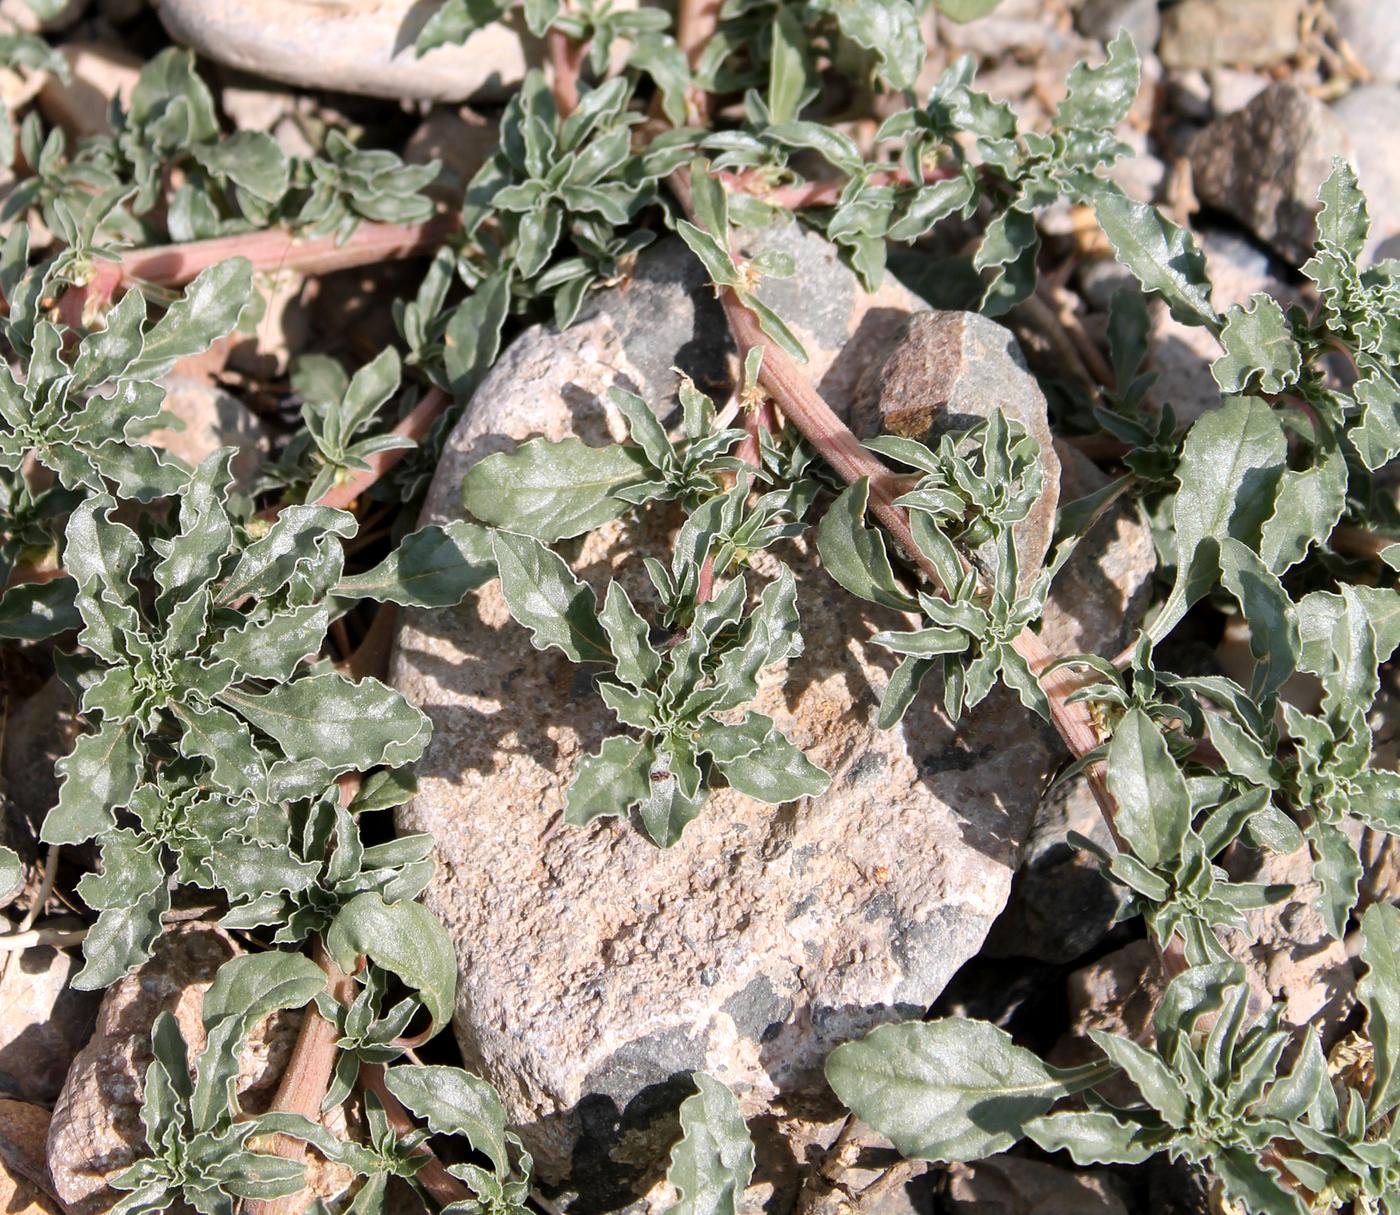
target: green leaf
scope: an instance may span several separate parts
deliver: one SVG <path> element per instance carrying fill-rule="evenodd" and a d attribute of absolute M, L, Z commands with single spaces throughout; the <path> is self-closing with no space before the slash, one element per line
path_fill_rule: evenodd
<path fill-rule="evenodd" d="M 232 688 L 220 694 L 219 699 L 279 744 L 289 760 L 316 760 L 332 771 L 365 770 L 384 764 L 392 767 L 416 761 L 421 756 L 432 730 L 430 720 L 396 691 L 369 677 L 357 683 L 337 673 L 325 673 L 296 680 L 257 694 Z"/>
<path fill-rule="evenodd" d="M 357 527 L 355 517 L 347 512 L 317 505 L 284 506 L 266 533 L 243 550 L 219 592 L 219 603 L 233 604 L 248 596 L 262 598 L 273 594 L 289 581 L 298 567 L 316 555 L 318 543 L 328 535 L 346 538 L 354 535 Z"/>
<path fill-rule="evenodd" d="M 1372 1120 L 1388 1113 L 1400 1102 L 1400 910 L 1387 904 L 1373 904 L 1363 914 L 1361 924 L 1361 958 L 1368 971 L 1358 984 L 1358 993 L 1368 1012 L 1367 1032 L 1373 1047 L 1374 1078 L 1367 1102 Z"/>
<path fill-rule="evenodd" d="M 717 237 L 685 220 L 679 220 L 677 224 L 677 232 L 704 266 L 712 281 L 719 286 L 735 287 L 739 284 L 740 278 L 728 249 Z"/>
<path fill-rule="evenodd" d="M 1318 243 L 1332 244 L 1354 262 L 1360 260 L 1370 228 L 1370 222 L 1365 198 L 1361 191 L 1356 173 L 1344 159 L 1337 157 L 1333 161 L 1334 169 L 1319 191 L 1319 199 L 1323 206 L 1316 219 Z"/>
<path fill-rule="evenodd" d="M 626 446 L 589 447 L 574 437 L 555 442 L 537 438 L 521 445 L 512 453 L 495 453 L 472 466 L 463 479 L 462 502 L 468 511 L 483 522 L 549 543 L 592 531 L 629 509 L 628 502 L 612 496 L 616 490 L 647 477 L 648 464 L 641 450 Z"/>
<path fill-rule="evenodd" d="M 800 17 L 789 6 L 778 6 L 771 29 L 772 43 L 769 62 L 768 108 L 771 121 L 776 124 L 786 123 L 796 118 L 807 86 L 807 71 L 806 38 Z"/>
<path fill-rule="evenodd" d="M 71 577 L 62 576 L 43 582 L 30 582 L 11 587 L 0 596 L 0 638 L 30 641 L 36 641 L 82 627 L 83 621 L 76 604 L 78 585 Z"/>
<path fill-rule="evenodd" d="M 102 871 L 85 875 L 78 885 L 78 893 L 90 907 L 101 912 L 84 941 L 85 967 L 73 978 L 73 986 L 81 990 L 96 990 L 107 986 L 148 958 L 162 930 L 161 915 L 170 908 L 170 892 L 158 844 L 127 830 L 117 830 L 102 836 Z"/>
<path fill-rule="evenodd" d="M 1251 685 L 1252 695 L 1257 699 L 1266 699 L 1276 694 L 1296 671 L 1300 647 L 1299 633 L 1292 602 L 1278 579 L 1252 550 L 1237 540 L 1227 537 L 1220 543 L 1220 560 L 1222 584 L 1238 602 L 1250 627 L 1250 648 L 1256 664 Z"/>
<path fill-rule="evenodd" d="M 1151 628 L 1152 639 L 1159 640 L 1181 619 L 1188 607 L 1211 589 L 1220 573 L 1219 546 L 1229 536 L 1256 549 L 1264 523 L 1272 515 L 1275 492 L 1286 463 L 1287 447 L 1281 423 L 1266 403 L 1254 398 L 1235 397 L 1198 419 L 1186 437 L 1176 475 L 1180 484 L 1174 508 L 1178 556 L 1177 578 L 1170 596 Z"/>
<path fill-rule="evenodd" d="M 14 850 L 0 845 L 0 900 L 7 898 L 15 893 L 24 881 L 23 865 L 19 856 Z"/>
<path fill-rule="evenodd" d="M 529 630 L 535 649 L 557 648 L 574 662 L 611 662 L 612 657 L 606 636 L 599 623 L 596 599 L 592 588 L 578 579 L 564 560 L 533 538 L 504 531 L 492 532 L 492 542 L 504 598 L 514 619 Z"/>
<path fill-rule="evenodd" d="M 779 805 L 805 797 L 819 797 L 830 785 L 830 776 L 808 760 L 801 750 L 792 744 L 781 732 L 774 727 L 755 749 L 739 756 L 722 759 L 716 756 L 716 765 L 730 786 L 750 797 L 770 805 Z"/>
<path fill-rule="evenodd" d="M 462 403 L 470 397 L 495 361 L 500 347 L 501 332 L 508 312 L 510 300 L 509 277 L 506 273 L 496 273 L 484 280 L 473 294 L 453 311 L 444 333 L 444 365 L 454 399 Z"/>
<path fill-rule="evenodd" d="M 1158 727 L 1144 710 L 1132 708 L 1123 717 L 1109 742 L 1107 783 L 1118 803 L 1117 827 L 1138 856 L 1152 869 L 1170 868 L 1179 856 L 1190 822 L 1190 796 L 1185 780 L 1175 762 Z"/>
<path fill-rule="evenodd" d="M 1272 394 L 1281 393 L 1297 382 L 1302 370 L 1301 352 L 1282 306 L 1270 296 L 1261 293 L 1252 296 L 1248 306 L 1234 305 L 1228 310 L 1220 339 L 1225 352 L 1212 366 L 1213 376 L 1224 393 L 1241 393 L 1256 390 Z"/>
<path fill-rule="evenodd" d="M 989 14 L 1000 4 L 1002 0 L 936 0 L 937 8 L 952 20 L 962 23 L 967 23 Z"/>
<path fill-rule="evenodd" d="M 184 727 L 181 749 L 184 754 L 202 756 L 210 760 L 210 780 L 218 787 L 235 794 L 265 789 L 267 775 L 265 763 L 255 744 L 250 728 L 235 715 L 213 705 L 201 705 L 196 711 L 178 703 L 172 707 L 174 714 Z"/>
<path fill-rule="evenodd" d="M 1062 1111 L 1032 1119 L 1025 1125 L 1026 1135 L 1046 1152 L 1067 1151 L 1076 1164 L 1142 1164 L 1160 1151 L 1160 1146 L 1142 1142 L 1138 1128 L 1106 1112 Z"/>
<path fill-rule="evenodd" d="M 925 54 L 924 39 L 918 23 L 915 7 L 906 0 L 836 0 L 825 5 L 835 15 L 842 35 L 876 55 L 880 66 L 880 75 L 891 88 L 902 91 L 913 88 L 923 65 Z"/>
<path fill-rule="evenodd" d="M 646 800 L 651 794 L 651 770 L 654 757 L 651 749 L 640 741 L 618 734 L 605 739 L 598 753 L 584 756 L 568 789 L 565 821 L 572 825 L 585 825 L 597 818 L 626 814 L 630 806 Z"/>
<path fill-rule="evenodd" d="M 505 1179 L 511 1168 L 506 1136 L 506 1115 L 499 1096 L 488 1082 L 460 1068 L 440 1065 L 401 1065 L 386 1070 L 384 1079 L 387 1089 L 416 1116 L 424 1120 L 434 1134 L 465 1136 L 472 1147 L 490 1159 L 498 1177 Z"/>
<path fill-rule="evenodd" d="M 1266 519 L 1261 531 L 1259 553 L 1267 567 L 1279 576 L 1303 559 L 1312 545 L 1326 542 L 1345 510 L 1349 477 L 1345 455 L 1340 444 L 1331 434 L 1321 437 L 1311 466 L 1301 469 L 1286 468 L 1281 474 L 1273 514 Z"/>
<path fill-rule="evenodd" d="M 57 763 L 56 770 L 61 779 L 58 802 L 45 818 L 41 831 L 42 841 L 53 844 L 76 844 L 109 830 L 114 824 L 114 811 L 127 805 L 142 774 L 142 761 L 136 747 L 131 724 L 104 723 L 95 733 L 83 734 L 77 739 L 71 752 Z"/>
<path fill-rule="evenodd" d="M 603 610 L 599 618 L 606 633 L 610 649 L 614 657 L 617 676 L 638 690 L 648 687 L 659 677 L 662 660 L 649 642 L 649 626 L 636 610 L 623 585 L 617 581 L 611 581 L 607 589 Z"/>
<path fill-rule="evenodd" d="M 667 1215 L 735 1215 L 754 1168 L 754 1150 L 738 1101 L 725 1085 L 700 1071 L 691 1076 L 698 1091 L 680 1104 L 679 1116 L 683 1136 L 672 1149 L 667 1179 L 675 1188 L 680 1198 Z"/>
<path fill-rule="evenodd" d="M 301 660 L 317 654 L 329 624 L 329 612 L 325 603 L 315 603 L 249 621 L 243 627 L 228 630 L 209 648 L 210 657 L 216 661 L 227 660 L 233 662 L 242 676 L 283 682 L 290 679 Z"/>
<path fill-rule="evenodd" d="M 1014 1044 L 1008 1034 L 989 1023 L 951 1018 L 933 1022 L 881 1026 L 859 1041 L 842 1044 L 827 1058 L 826 1076 L 839 1099 L 907 1157 L 947 1162 L 973 1160 L 1005 1150 L 1021 1138 L 1026 1122 L 1047 1112 L 1053 1103 L 1069 1091 L 1039 1056 Z"/>
<path fill-rule="evenodd" d="M 695 752 L 674 745 L 670 751 L 657 749 L 653 754 L 649 777 L 650 786 L 648 795 L 639 808 L 640 819 L 649 838 L 660 847 L 669 848 L 678 842 L 684 829 L 699 813 L 707 796 L 707 790 L 702 786 Z"/>
<path fill-rule="evenodd" d="M 155 379 L 169 371 L 177 359 L 205 351 L 214 342 L 234 329 L 252 294 L 252 265 L 245 257 L 235 257 L 207 268 L 198 275 L 146 335 L 142 353 L 127 369 L 125 376 L 134 379 Z"/>
<path fill-rule="evenodd" d="M 869 490 L 869 479 L 863 477 L 843 491 L 828 510 L 818 528 L 817 547 L 823 566 L 835 581 L 857 597 L 900 611 L 917 610 L 917 603 L 895 580 L 882 531 L 865 527 L 864 519 Z"/>
<path fill-rule="evenodd" d="M 1359 886 L 1363 871 L 1354 847 L 1343 830 L 1335 825 L 1314 821 L 1306 831 L 1313 857 L 1313 875 L 1321 889 L 1316 904 L 1329 934 L 1338 939 L 1344 936 L 1350 915 L 1357 902 Z"/>
<path fill-rule="evenodd" d="M 1140 62 L 1131 37 L 1124 29 L 1108 44 L 1108 60 L 1096 68 L 1082 62 L 1075 65 L 1069 73 L 1066 96 L 1056 111 L 1055 126 L 1063 130 L 1078 128 L 1100 131 L 1113 129 L 1127 116 L 1137 95 L 1140 76 Z"/>
<path fill-rule="evenodd" d="M 379 565 L 362 574 L 343 579 L 335 588 L 336 597 L 355 599 L 364 598 L 422 608 L 452 607 L 497 574 L 488 530 L 464 520 L 456 520 L 444 526 L 430 525 L 408 535 Z"/>
<path fill-rule="evenodd" d="M 1124 1037 L 1091 1029 L 1089 1035 L 1115 1065 L 1122 1069 L 1146 1099 L 1172 1127 L 1183 1128 L 1190 1117 L 1190 1104 L 1182 1083 L 1157 1054 Z"/>
<path fill-rule="evenodd" d="M 1156 207 L 1131 200 L 1115 187 L 1106 185 L 1094 194 L 1093 201 L 1098 222 L 1113 246 L 1119 261 L 1136 277 L 1145 291 L 1160 294 L 1174 318 L 1185 325 L 1199 325 L 1214 329 L 1219 322 L 1210 297 L 1210 285 L 1204 259 L 1189 232 L 1171 222 Z"/>
<path fill-rule="evenodd" d="M 450 938 L 441 922 L 419 903 L 409 902 L 386 903 L 380 894 L 371 892 L 358 895 L 340 909 L 325 936 L 326 949 L 343 971 L 354 972 L 362 955 L 418 993 L 431 1018 L 431 1032 L 436 1032 L 451 1018 L 457 978 L 457 962 Z"/>

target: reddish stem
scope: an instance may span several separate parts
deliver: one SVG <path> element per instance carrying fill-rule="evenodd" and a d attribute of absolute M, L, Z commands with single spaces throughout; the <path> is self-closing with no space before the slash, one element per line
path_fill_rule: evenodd
<path fill-rule="evenodd" d="M 577 109 L 580 97 L 578 84 L 583 61 L 587 50 L 586 46 L 576 42 L 558 28 L 550 28 L 546 35 L 546 45 L 553 73 L 552 91 L 560 116 L 566 118 Z"/>
<path fill-rule="evenodd" d="M 472 1192 L 461 1182 L 452 1176 L 427 1144 L 423 1143 L 414 1150 L 414 1154 L 428 1157 L 427 1161 L 414 1176 L 436 1201 L 444 1206 L 472 1198 Z M 394 1131 L 401 1137 L 417 1129 L 413 1119 L 388 1089 L 384 1081 L 384 1066 L 377 1064 L 362 1064 L 358 1082 L 361 1089 L 377 1096 Z"/>
<path fill-rule="evenodd" d="M 410 449 L 392 449 L 371 455 L 365 460 L 370 466 L 367 470 L 357 471 L 345 481 L 336 484 L 319 499 L 318 504 L 344 510 L 401 461 Z M 432 386 L 412 410 L 392 429 L 392 434 L 418 441 L 424 437 L 434 422 L 450 404 L 451 398 L 441 389 Z"/>

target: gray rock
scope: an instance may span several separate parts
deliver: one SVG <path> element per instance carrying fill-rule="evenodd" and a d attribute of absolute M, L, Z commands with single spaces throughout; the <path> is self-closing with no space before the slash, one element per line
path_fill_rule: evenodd
<path fill-rule="evenodd" d="M 3 778 L 3 818 L 0 822 L 0 841 L 17 851 L 31 875 L 43 849 L 38 842 L 40 827 L 48 811 L 57 803 L 59 786 L 55 763 L 69 752 L 80 729 L 74 698 L 59 678 L 54 676 L 23 702 L 10 702 L 0 767 Z"/>
<path fill-rule="evenodd" d="M 156 8 L 170 37 L 214 61 L 294 85 L 393 98 L 462 102 L 471 98 L 500 100 L 522 81 L 527 66 L 526 38 L 518 20 L 485 24 L 460 46 L 441 46 L 418 58 L 413 43 L 434 9 L 418 0 L 160 0 Z"/>
<path fill-rule="evenodd" d="M 1366 195 L 1372 225 L 1365 256 L 1371 260 L 1400 256 L 1400 88 L 1390 84 L 1369 84 L 1354 89 L 1334 104 L 1333 111 L 1347 130 L 1357 133 L 1354 161 L 1361 187 Z"/>
<path fill-rule="evenodd" d="M 933 442 L 945 432 L 968 428 L 1000 408 L 1007 417 L 1022 423 L 1040 445 L 1045 484 L 1038 502 L 1015 529 L 1025 586 L 1035 580 L 1053 535 L 1060 469 L 1048 423 L 1046 401 L 1037 381 L 1030 373 L 1013 334 L 1003 326 L 977 313 L 930 311 L 910 317 L 905 335 L 876 373 L 871 374 L 860 388 L 855 427 L 859 434 L 881 432 Z"/>
<path fill-rule="evenodd" d="M 1084 0 L 1075 17 L 1076 26 L 1083 35 L 1107 43 L 1124 30 L 1130 34 L 1140 55 L 1147 56 L 1156 48 L 1161 28 L 1161 21 L 1157 0 Z"/>
<path fill-rule="evenodd" d="M 1165 9 L 1162 19 L 1162 30 L 1158 47 L 1161 60 L 1167 67 L 1208 69 L 1219 65 L 1269 66 L 1289 58 L 1299 50 L 1301 18 L 1305 0 L 1184 0 Z"/>
<path fill-rule="evenodd" d="M 1196 194 L 1203 203 L 1234 217 L 1296 266 L 1310 256 L 1315 230 L 1318 191 L 1338 155 L 1350 158 L 1353 149 L 1345 125 L 1327 106 L 1296 85 L 1278 82 L 1260 93 L 1244 109 L 1216 120 L 1193 139 L 1188 150 Z"/>
<path fill-rule="evenodd" d="M 1374 0 L 1329 0 L 1329 5 L 1339 33 L 1345 38 L 1355 55 L 1377 81 L 1400 85 L 1400 7 L 1392 3 L 1378 3 Z"/>
<path fill-rule="evenodd" d="M 702 1066 L 736 1088 L 747 1115 L 830 1116 L 820 1065 L 833 1045 L 882 1021 L 921 1013 L 979 944 L 1006 897 L 1014 857 L 1049 760 L 1042 734 L 1010 697 L 998 696 L 954 729 L 928 698 L 896 732 L 878 733 L 872 716 L 892 664 L 867 639 L 895 618 L 854 601 L 820 573 L 807 544 L 784 552 L 797 571 L 807 650 L 757 705 L 835 777 L 822 799 L 774 809 L 722 789 L 672 850 L 658 851 L 628 822 L 610 818 L 584 830 L 554 825 L 577 761 L 611 729 L 586 677 L 564 660 L 532 650 L 491 583 L 457 611 L 405 612 L 392 681 L 434 719 L 434 739 L 419 769 L 420 794 L 400 815 L 400 829 L 433 833 L 440 863 L 426 900 L 452 931 L 461 970 L 455 1028 L 467 1062 L 495 1083 L 546 1179 L 589 1193 L 591 1203 L 627 1201 L 661 1170 L 689 1070 Z M 622 434 L 606 388 L 629 384 L 669 414 L 678 364 L 723 395 L 732 382 L 733 359 L 709 284 L 676 241 L 645 254 L 627 286 L 598 295 L 583 318 L 563 334 L 539 326 L 520 336 L 479 389 L 447 444 L 424 510 L 424 523 L 460 517 L 459 482 L 472 462 L 532 435 L 577 435 L 596 445 Z M 764 286 L 812 352 L 811 372 L 835 409 L 846 410 L 862 368 L 881 359 L 917 300 L 893 284 L 867 297 L 823 240 L 786 227 L 769 239 L 799 256 L 797 279 Z M 615 572 L 640 596 L 637 555 L 668 552 L 673 518 L 656 511 L 640 522 L 612 524 L 582 542 L 573 566 L 593 581 Z"/>
<path fill-rule="evenodd" d="M 1209 75 L 1211 107 L 1215 115 L 1230 114 L 1242 109 L 1271 83 L 1270 78 L 1265 74 L 1224 67 L 1212 69 Z"/>

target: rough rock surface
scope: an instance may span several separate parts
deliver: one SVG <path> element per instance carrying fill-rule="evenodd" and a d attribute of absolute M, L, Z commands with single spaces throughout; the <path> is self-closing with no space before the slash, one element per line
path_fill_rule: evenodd
<path fill-rule="evenodd" d="M 909 318 L 905 333 L 880 368 L 861 383 L 853 427 L 861 434 L 889 433 L 935 443 L 944 432 L 965 429 L 986 418 L 998 406 L 1009 419 L 1021 422 L 1040 445 L 1045 484 L 1038 502 L 1014 529 L 1026 586 L 1035 579 L 1053 536 L 1060 468 L 1048 424 L 1046 400 L 1009 329 L 974 312 L 921 312 Z"/>
<path fill-rule="evenodd" d="M 7 954 L 0 962 L 0 1063 L 0 1095 L 47 1104 L 56 1098 L 74 1056 L 91 1035 L 99 998 L 97 993 L 79 991 L 67 986 L 81 964 L 76 955 L 50 948 L 38 948 Z"/>
<path fill-rule="evenodd" d="M 172 1011 L 193 1057 L 203 1049 L 202 998 L 221 964 L 243 951 L 227 933 L 212 923 L 192 922 L 166 930 L 150 960 L 105 990 L 93 1037 L 75 1059 L 56 1103 L 48 1137 L 49 1166 L 56 1191 L 75 1215 L 90 1215 L 111 1205 L 108 1177 L 130 1164 L 144 1138 L 139 1112 L 145 1072 L 151 1060 L 150 1033 L 159 1012 Z M 290 1056 L 299 1025 L 298 1013 L 279 1013 L 263 1019 L 253 1029 L 240 1056 L 237 1087 L 241 1106 L 251 1114 L 264 1111 Z M 333 1177 L 329 1168 L 315 1175 L 326 1186 L 317 1192 L 328 1196 L 344 1189 L 346 1176 Z"/>
<path fill-rule="evenodd" d="M 49 1112 L 41 1106 L 0 1098 L 0 1210 L 7 1215 L 59 1215 L 60 1208 L 46 1191 L 45 1143 L 50 1120 Z"/>
<path fill-rule="evenodd" d="M 167 394 L 162 408 L 183 423 L 183 428 L 163 427 L 143 435 L 140 441 L 168 450 L 193 466 L 221 446 L 234 446 L 240 450 L 231 463 L 235 481 L 245 483 L 255 475 L 263 453 L 268 448 L 268 439 L 259 419 L 234 396 L 205 381 L 171 374 L 161 380 Z"/>
<path fill-rule="evenodd" d="M 1166 67 L 1182 69 L 1206 69 L 1220 65 L 1267 66 L 1280 62 L 1299 51 L 1303 0 L 1186 0 L 1163 10 L 1159 55 Z"/>
<path fill-rule="evenodd" d="M 758 705 L 835 777 L 825 797 L 774 810 L 726 790 L 715 794 L 675 848 L 660 852 L 625 820 L 551 829 L 576 763 L 610 728 L 586 675 L 561 658 L 533 651 L 491 584 L 456 612 L 405 613 L 392 679 L 434 722 L 434 739 L 419 769 L 421 793 L 400 815 L 400 828 L 433 833 L 440 867 L 426 898 L 454 935 L 460 967 L 456 1029 L 468 1062 L 495 1083 L 548 1181 L 566 1176 L 595 1203 L 626 1201 L 668 1148 L 688 1071 L 703 1067 L 736 1087 L 748 1115 L 825 1111 L 820 1065 L 830 1047 L 879 1021 L 921 1012 L 980 942 L 1007 895 L 1011 864 L 1046 768 L 1048 748 L 1024 711 L 1000 696 L 954 730 L 925 700 L 896 733 L 878 734 L 872 716 L 892 664 L 864 640 L 893 619 L 857 603 L 824 577 L 800 544 L 784 555 L 797 569 L 807 651 Z M 564 335 L 543 326 L 526 332 L 504 355 L 450 438 L 425 508 L 424 522 L 460 517 L 459 480 L 472 462 L 535 433 L 601 443 L 622 433 L 605 389 L 629 384 L 669 412 L 678 365 L 720 390 L 733 369 L 713 295 L 684 250 L 670 241 L 643 257 L 629 285 L 602 295 Z M 867 298 L 822 241 L 784 228 L 771 239 L 800 256 L 797 279 L 765 283 L 770 303 L 799 331 L 813 357 L 810 370 L 835 408 L 845 408 L 861 368 L 880 359 L 915 300 L 893 284 Z M 668 551 L 665 522 L 611 525 L 584 542 L 574 567 L 595 581 L 612 570 L 633 580 L 637 551 Z"/>
<path fill-rule="evenodd" d="M 1347 41 L 1352 51 L 1377 81 L 1400 85 L 1400 7 L 1392 3 L 1378 3 L 1374 0 L 1329 0 L 1329 6 L 1339 32 Z"/>
<path fill-rule="evenodd" d="M 1365 255 L 1372 260 L 1400 256 L 1400 88 L 1390 84 L 1370 84 L 1355 88 L 1334 104 L 1333 111 L 1347 129 L 1365 135 L 1356 141 L 1355 165 L 1371 219 L 1371 229 Z M 1400 20 L 1400 6 L 1390 11 Z"/>
<path fill-rule="evenodd" d="M 1352 157 L 1352 144 L 1346 126 L 1327 106 L 1293 83 L 1277 83 L 1264 90 L 1239 111 L 1218 119 L 1192 139 L 1189 154 L 1196 194 L 1203 203 L 1235 218 L 1296 266 L 1310 256 L 1315 230 L 1318 191 L 1331 171 L 1335 156 Z"/>
<path fill-rule="evenodd" d="M 436 7 L 417 0 L 158 0 L 157 9 L 170 37 L 214 61 L 298 86 L 394 98 L 460 102 L 471 98 L 502 99 L 523 79 L 527 64 L 526 46 L 519 23 L 491 22 L 471 35 L 462 46 L 441 46 L 418 58 L 413 43 Z"/>
<path fill-rule="evenodd" d="M 948 1211 L 953 1215 L 1128 1215 L 1129 1209 L 1120 1193 L 1120 1183 L 1106 1170 L 1072 1170 L 1003 1153 L 971 1164 L 954 1164 L 949 1168 Z"/>

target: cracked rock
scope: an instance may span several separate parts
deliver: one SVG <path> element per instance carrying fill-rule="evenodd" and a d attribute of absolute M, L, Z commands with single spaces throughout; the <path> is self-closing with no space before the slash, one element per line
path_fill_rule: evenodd
<path fill-rule="evenodd" d="M 896 618 L 850 598 L 817 568 L 808 544 L 795 543 L 781 555 L 796 568 L 806 650 L 756 704 L 835 778 L 824 797 L 774 809 L 721 789 L 673 849 L 660 851 L 626 820 L 605 819 L 586 829 L 554 825 L 577 762 L 612 729 L 586 675 L 559 656 L 534 651 L 491 583 L 456 611 L 405 612 L 392 681 L 435 722 L 415 801 L 400 813 L 400 829 L 433 833 L 440 865 L 425 898 L 454 936 L 460 971 L 455 1027 L 468 1064 L 494 1082 L 546 1180 L 587 1196 L 589 1210 L 629 1201 L 662 1172 L 691 1069 L 703 1068 L 735 1088 L 749 1117 L 833 1115 L 820 1067 L 830 1048 L 880 1022 L 920 1015 L 979 945 L 1005 900 L 1015 856 L 1051 757 L 1043 736 L 1013 697 L 996 695 L 955 729 L 939 714 L 934 691 L 890 734 L 874 729 L 875 709 L 893 663 L 867 639 Z M 543 325 L 524 332 L 480 387 L 448 442 L 425 507 L 424 523 L 460 518 L 460 479 L 472 462 L 533 435 L 578 435 L 595 445 L 623 435 L 606 388 L 627 384 L 669 415 L 678 365 L 723 399 L 735 368 L 720 312 L 699 265 L 673 240 L 644 255 L 628 285 L 596 296 L 581 319 L 562 335 Z M 765 238 L 798 256 L 797 278 L 764 283 L 771 303 L 808 345 L 811 373 L 835 409 L 846 410 L 863 366 L 877 365 L 917 300 L 892 283 L 868 297 L 822 239 L 787 227 Z M 572 549 L 574 568 L 597 585 L 614 573 L 645 599 L 637 557 L 669 553 L 673 517 L 658 511 L 607 526 Z M 761 1159 L 750 1203 L 773 1194 L 784 1165 Z"/>

